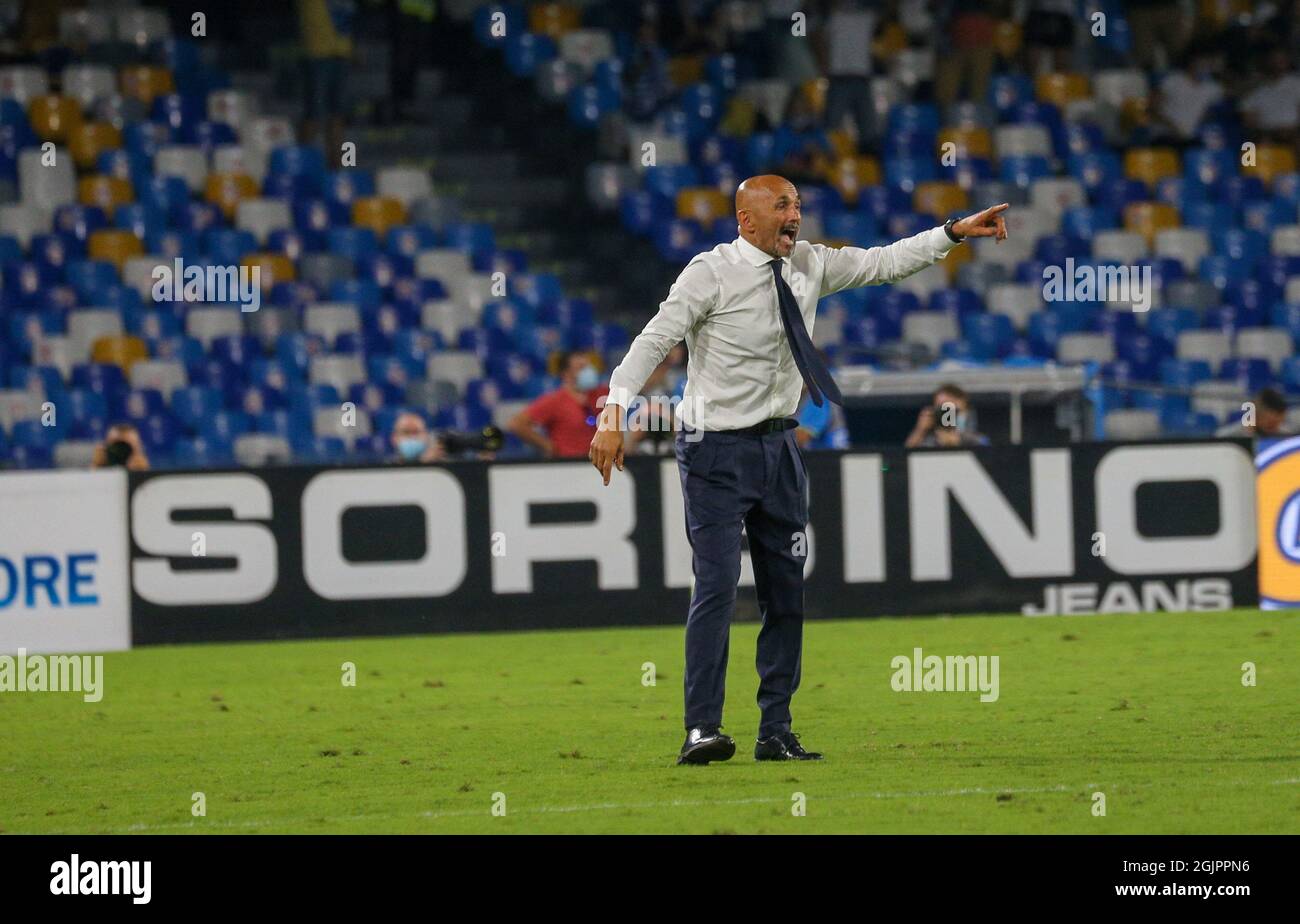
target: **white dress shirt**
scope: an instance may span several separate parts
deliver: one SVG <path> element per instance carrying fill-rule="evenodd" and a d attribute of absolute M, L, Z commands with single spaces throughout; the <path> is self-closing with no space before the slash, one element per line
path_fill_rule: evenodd
<path fill-rule="evenodd" d="M 632 343 L 621 364 L 612 372 L 608 402 L 626 409 L 670 349 L 685 338 L 688 349 L 687 383 L 677 414 L 688 427 L 706 430 L 742 429 L 772 418 L 793 416 L 798 409 L 803 383 L 783 329 L 769 255 L 741 238 L 694 257 L 682 271 L 658 311 Z M 782 275 L 792 289 L 811 337 L 819 298 L 853 287 L 896 282 L 940 260 L 956 245 L 940 226 L 882 248 L 832 247 L 798 240 L 790 256 L 782 259 Z"/>

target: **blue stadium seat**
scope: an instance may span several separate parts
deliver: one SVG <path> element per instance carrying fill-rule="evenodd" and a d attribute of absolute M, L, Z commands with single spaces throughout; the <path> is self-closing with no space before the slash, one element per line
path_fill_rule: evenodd
<path fill-rule="evenodd" d="M 1160 383 L 1166 387 L 1176 389 L 1190 390 L 1199 382 L 1209 380 L 1214 377 L 1208 362 L 1204 360 L 1181 360 L 1174 358 L 1168 358 L 1160 362 Z"/>
<path fill-rule="evenodd" d="M 1156 338 L 1144 333 L 1140 333 L 1119 338 L 1116 343 L 1116 356 L 1127 363 L 1130 377 L 1135 381 L 1152 381 L 1157 378 L 1159 363 L 1173 354 L 1172 347 L 1161 338 Z"/>
<path fill-rule="evenodd" d="M 557 52 L 554 41 L 548 36 L 525 32 L 508 36 L 505 45 L 505 62 L 510 71 L 517 77 L 530 77 L 540 64 L 554 58 Z"/>
<path fill-rule="evenodd" d="M 962 318 L 962 331 L 971 348 L 973 357 L 985 361 L 991 361 L 1007 354 L 1015 337 L 1011 319 L 1004 315 L 988 314 L 973 314 Z"/>
<path fill-rule="evenodd" d="M 1292 356 L 1283 362 L 1280 378 L 1281 383 L 1289 394 L 1300 394 L 1300 356 Z"/>
<path fill-rule="evenodd" d="M 970 313 L 982 311 L 984 307 L 983 302 L 980 297 L 975 291 L 965 288 L 946 288 L 937 290 L 931 293 L 929 303 L 930 310 L 950 312 L 957 317 Z"/>
<path fill-rule="evenodd" d="M 593 128 L 597 125 L 603 115 L 618 110 L 621 105 L 621 93 L 619 88 L 586 84 L 574 88 L 569 94 L 567 101 L 567 111 L 570 121 L 581 127 Z"/>
<path fill-rule="evenodd" d="M 178 439 L 173 447 L 172 460 L 179 468 L 199 469 L 229 466 L 234 463 L 233 442 L 214 435 Z"/>
<path fill-rule="evenodd" d="M 1085 240 L 1091 240 L 1099 231 L 1116 229 L 1119 225 L 1117 213 L 1111 209 L 1092 206 L 1077 206 L 1066 209 L 1062 215 L 1061 229 L 1064 234 Z"/>
<path fill-rule="evenodd" d="M 1034 99 L 1034 89 L 1032 81 L 1028 76 L 1018 73 L 1004 73 L 995 75 L 989 80 L 988 102 L 997 109 L 1000 117 L 1005 118 L 1013 112 L 1020 103 Z"/>
<path fill-rule="evenodd" d="M 999 163 L 999 176 L 1001 180 L 1012 183 L 1023 188 L 1028 188 L 1034 181 L 1051 175 L 1050 162 L 1043 155 L 1016 155 L 1002 158 Z"/>
<path fill-rule="evenodd" d="M 1158 337 L 1171 347 L 1176 344 L 1179 334 L 1184 331 L 1199 328 L 1202 318 L 1193 310 L 1188 308 L 1168 307 L 1155 309 L 1149 312 L 1147 318 L 1147 331 L 1150 335 Z"/>
<path fill-rule="evenodd" d="M 924 157 L 899 157 L 885 162 L 885 178 L 888 185 L 905 193 L 912 193 L 918 184 L 938 180 L 939 174 L 935 159 L 931 156 Z"/>
<path fill-rule="evenodd" d="M 1230 358 L 1223 361 L 1219 370 L 1219 379 L 1236 381 L 1244 391 L 1252 394 L 1273 383 L 1272 372 L 1268 361 L 1263 359 Z"/>

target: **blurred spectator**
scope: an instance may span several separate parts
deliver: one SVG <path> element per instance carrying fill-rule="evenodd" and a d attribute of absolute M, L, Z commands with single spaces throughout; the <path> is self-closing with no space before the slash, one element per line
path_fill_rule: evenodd
<path fill-rule="evenodd" d="M 148 471 L 150 467 L 149 459 L 141 440 L 139 432 L 135 426 L 129 423 L 113 424 L 107 431 L 104 440 L 95 447 L 92 459 L 92 468 L 124 467 L 132 471 Z"/>
<path fill-rule="evenodd" d="M 1180 57 L 1186 34 L 1186 18 L 1178 0 L 1126 0 L 1124 7 L 1132 38 L 1132 53 L 1138 65 L 1145 69 L 1162 68 Z"/>
<path fill-rule="evenodd" d="M 346 72 L 352 53 L 352 30 L 356 7 L 355 0 L 298 0 L 298 12 L 304 55 L 304 113 L 303 140 L 310 143 L 318 140 L 324 144 L 327 163 L 337 164 L 343 139 L 344 87 Z"/>
<path fill-rule="evenodd" d="M 1216 435 L 1222 437 L 1244 437 L 1275 438 L 1292 435 L 1286 425 L 1287 403 L 1283 394 L 1274 388 L 1264 388 L 1257 393 L 1253 400 L 1253 426 L 1246 422 L 1252 418 L 1243 412 L 1242 421 L 1226 424 L 1217 430 Z"/>
<path fill-rule="evenodd" d="M 1021 0 L 1021 15 L 1023 19 L 1024 43 L 1031 75 L 1046 72 L 1064 71 L 1069 69 L 1069 52 L 1073 45 L 1075 33 L 1075 0 Z"/>
<path fill-rule="evenodd" d="M 988 439 L 976 431 L 966 391 L 956 384 L 946 383 L 935 391 L 931 403 L 920 411 L 915 427 L 905 442 L 906 448 L 950 448 L 988 445 Z"/>
<path fill-rule="evenodd" d="M 19 4 L 4 4 L 7 8 L 0 18 L 7 24 L 6 33 L 16 32 L 21 54 L 26 58 L 33 58 L 45 66 L 56 66 L 60 68 L 66 64 L 69 49 L 63 47 L 59 34 L 59 20 L 61 15 L 79 5 L 63 0 L 42 0 L 42 2 L 27 2 Z"/>
<path fill-rule="evenodd" d="M 672 93 L 672 85 L 669 77 L 666 54 L 660 44 L 656 20 L 647 16 L 638 27 L 636 43 L 632 51 L 630 63 L 625 72 L 624 81 L 627 92 L 627 115 L 635 121 L 646 121 L 653 117 Z"/>
<path fill-rule="evenodd" d="M 941 48 L 937 57 L 935 91 L 939 103 L 945 107 L 960 98 L 965 99 L 983 100 L 987 98 L 988 88 L 996 57 L 995 41 L 998 21 L 989 8 L 960 9 L 957 2 L 948 2 L 948 15 L 940 21 L 947 24 L 941 36 Z"/>
<path fill-rule="evenodd" d="M 534 447 L 546 458 L 585 458 L 596 429 L 597 402 L 609 392 L 587 354 L 578 352 L 560 352 L 556 360 L 556 368 L 561 381 L 560 387 L 537 398 L 509 422 L 508 429 L 526 443 Z"/>
<path fill-rule="evenodd" d="M 402 412 L 395 420 L 390 438 L 393 447 L 397 454 L 395 461 L 401 463 L 432 462 L 444 459 L 444 452 L 439 441 L 431 437 L 425 422 L 421 415 L 411 412 Z"/>
<path fill-rule="evenodd" d="M 826 99 L 825 122 L 827 130 L 839 130 L 846 116 L 852 118 L 855 129 L 858 150 L 863 151 L 876 139 L 870 83 L 872 72 L 871 49 L 877 26 L 876 13 L 859 0 L 834 0 L 823 34 L 824 43 L 825 70 L 829 80 Z"/>
<path fill-rule="evenodd" d="M 822 77 L 824 69 L 820 67 L 808 36 L 821 31 L 816 9 L 801 0 L 765 0 L 765 23 L 762 32 L 764 39 L 761 52 L 762 76 L 777 79 L 793 86 Z M 805 35 L 793 35 L 793 15 L 797 13 L 805 15 Z"/>
<path fill-rule="evenodd" d="M 1207 111 L 1224 97 L 1224 88 L 1219 79 L 1223 63 L 1221 52 L 1211 43 L 1200 43 L 1187 49 L 1183 68 L 1169 73 L 1159 85 L 1151 108 L 1160 121 L 1167 125 L 1174 139 L 1183 143 L 1192 141 Z"/>
<path fill-rule="evenodd" d="M 710 4 L 693 0 L 678 0 L 683 28 L 680 32 L 667 32 L 677 38 L 673 49 L 677 54 L 710 56 L 727 51 L 729 40 L 725 4 L 717 4 L 708 9 Z"/>
<path fill-rule="evenodd" d="M 776 172 L 798 185 L 818 185 L 824 182 L 823 163 L 829 152 L 823 149 L 824 140 L 819 130 L 819 122 L 809 94 L 801 87 L 796 87 L 790 96 L 784 119 L 785 126 L 795 133 L 798 140 L 776 168 Z"/>
<path fill-rule="evenodd" d="M 1278 140 L 1291 141 L 1300 125 L 1300 73 L 1294 69 L 1291 57 L 1285 49 L 1276 46 L 1265 55 L 1264 80 L 1241 100 L 1240 107 L 1249 128 L 1275 136 Z"/>
<path fill-rule="evenodd" d="M 422 55 L 427 53 L 436 10 L 436 0 L 386 0 L 389 25 L 390 51 L 390 90 L 387 115 L 390 121 L 411 120 L 418 72 Z"/>

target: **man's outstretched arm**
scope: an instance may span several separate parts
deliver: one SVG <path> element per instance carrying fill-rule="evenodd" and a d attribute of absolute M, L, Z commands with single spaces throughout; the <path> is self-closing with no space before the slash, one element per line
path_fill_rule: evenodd
<path fill-rule="evenodd" d="M 848 247 L 839 248 L 821 247 L 825 262 L 821 294 L 825 296 L 846 289 L 868 285 L 893 283 L 909 276 L 944 258 L 957 244 L 942 227 L 930 229 L 883 247 L 866 248 Z M 999 241 L 1007 238 L 1004 212 L 1010 207 L 1006 202 L 954 222 L 951 229 L 958 238 L 992 237 Z"/>

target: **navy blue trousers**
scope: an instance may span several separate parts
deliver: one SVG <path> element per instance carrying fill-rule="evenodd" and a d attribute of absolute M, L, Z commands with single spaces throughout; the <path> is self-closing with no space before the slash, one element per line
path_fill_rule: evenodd
<path fill-rule="evenodd" d="M 790 700 L 799 686 L 803 619 L 803 570 L 807 552 L 807 474 L 792 429 L 759 436 L 711 432 L 677 433 L 676 452 L 683 489 L 686 526 L 692 551 L 695 583 L 686 626 L 685 727 L 721 725 L 730 632 L 741 568 L 742 526 L 748 539 L 762 624 L 757 642 L 756 665 L 759 678 L 760 738 L 790 730 Z"/>

